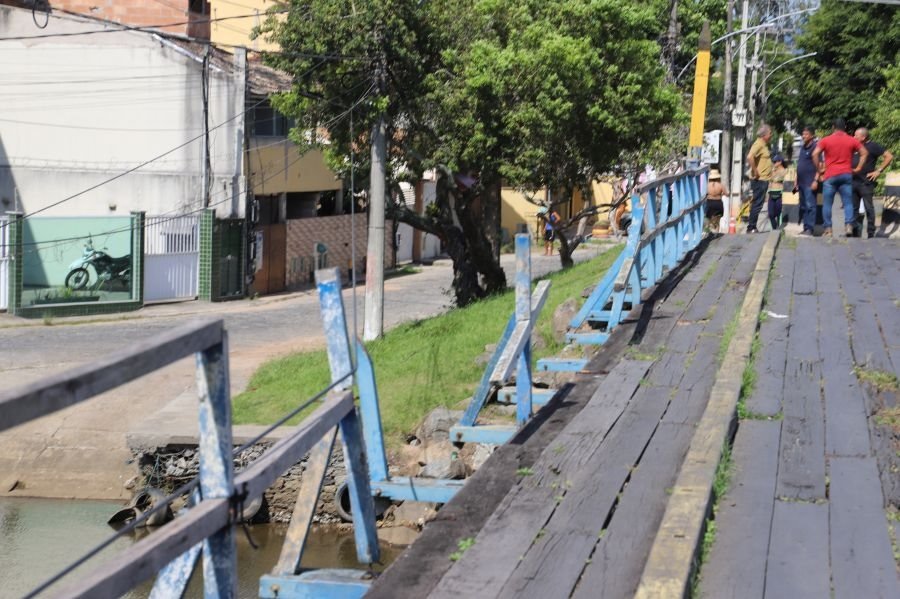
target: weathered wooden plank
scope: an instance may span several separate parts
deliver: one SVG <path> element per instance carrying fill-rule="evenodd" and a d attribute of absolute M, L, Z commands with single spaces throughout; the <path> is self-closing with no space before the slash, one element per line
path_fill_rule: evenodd
<path fill-rule="evenodd" d="M 780 497 L 795 500 L 816 500 L 825 498 L 824 412 L 817 388 L 814 393 L 808 384 L 801 384 L 800 379 L 789 379 L 786 384 L 787 389 L 792 383 L 797 383 L 798 392 L 792 395 L 786 402 L 782 430 L 780 461 L 776 494 Z M 818 366 L 813 366 L 813 378 L 818 380 L 821 376 Z"/>
<path fill-rule="evenodd" d="M 802 259 L 798 256 L 795 266 L 795 289 L 791 314 L 791 328 L 788 343 L 788 358 L 785 375 L 783 406 L 784 413 L 777 487 L 777 496 L 794 499 L 812 500 L 825 498 L 824 412 L 821 396 L 822 369 L 817 340 L 818 318 L 818 295 L 797 293 L 797 283 L 801 280 L 801 288 L 817 278 L 812 252 L 828 249 L 810 245 Z"/>
<path fill-rule="evenodd" d="M 835 599 L 861 597 L 885 599 L 900 597 L 900 587 L 885 520 L 884 501 L 875 457 L 860 458 L 833 458 L 829 461 L 830 483 L 830 543 L 832 578 Z"/>
<path fill-rule="evenodd" d="M 878 271 L 895 297 L 900 297 L 900 246 L 894 241 L 885 239 L 879 240 L 867 241 L 867 252 L 871 252 L 873 259 L 877 265 Z"/>
<path fill-rule="evenodd" d="M 530 318 L 522 317 L 516 314 L 517 321 L 509 340 L 492 372 L 490 380 L 492 384 L 505 384 L 515 368 L 517 360 L 525 345 L 530 339 L 531 330 L 536 322 L 541 310 L 547 299 L 550 286 L 550 280 L 543 280 L 538 282 L 530 301 Z M 527 294 L 524 301 L 528 301 Z"/>
<path fill-rule="evenodd" d="M 721 343 L 721 329 L 717 332 L 709 331 L 702 336 L 695 352 L 688 363 L 682 364 L 683 377 L 673 389 L 672 400 L 663 418 L 663 422 L 674 423 L 685 423 L 696 425 L 702 415 L 710 395 L 715 379 L 718 366 L 717 354 Z M 708 324 L 707 331 L 711 328 Z"/>
<path fill-rule="evenodd" d="M 773 509 L 781 422 L 749 420 L 740 422 L 732 451 L 733 474 L 727 493 L 718 500 L 718 510 L 715 516 L 717 532 L 712 549 L 700 572 L 700 596 L 711 598 L 761 598 L 764 592 L 765 574 Z"/>
<path fill-rule="evenodd" d="M 636 595 L 640 599 L 682 596 L 687 590 L 711 497 L 713 483 L 722 448 L 732 429 L 741 385 L 741 374 L 749 356 L 769 273 L 779 238 L 778 232 L 768 235 L 755 267 L 753 278 L 748 288 L 727 353 L 728 357 L 718 370 L 709 402 L 692 440 L 643 571 Z"/>
<path fill-rule="evenodd" d="M 741 261 L 744 249 L 738 246 L 733 246 L 727 249 L 720 260 L 710 265 L 704 274 L 705 278 L 701 288 L 692 300 L 682 319 L 689 321 L 710 320 L 715 313 L 715 307 L 719 298 L 727 287 L 737 266 Z"/>
<path fill-rule="evenodd" d="M 745 400 L 748 411 L 758 414 L 773 416 L 781 412 L 781 404 L 784 388 L 784 378 L 787 356 L 787 340 L 790 327 L 790 311 L 794 269 L 795 250 L 782 243 L 777 252 L 772 275 L 763 310 L 767 313 L 759 325 L 760 351 L 755 357 L 754 366 L 756 373 L 756 381 L 752 393 Z"/>
<path fill-rule="evenodd" d="M 822 244 L 798 237 L 793 280 L 793 293 L 796 295 L 813 295 L 817 290 L 816 275 L 812 253 L 820 251 L 828 251 L 828 247 L 826 247 Z"/>
<path fill-rule="evenodd" d="M 900 284 L 891 280 L 891 277 L 900 275 L 891 271 L 890 265 L 883 269 L 880 263 L 875 259 L 875 255 L 883 253 L 900 255 L 900 250 L 896 245 L 879 248 L 866 244 L 852 252 L 859 274 L 863 278 L 867 294 L 871 301 L 877 323 L 886 342 L 886 349 L 891 363 L 896 371 L 900 369 L 900 318 L 896 317 L 900 294 L 897 290 Z M 882 262 L 887 263 L 891 261 L 882 257 Z"/>
<path fill-rule="evenodd" d="M 75 404 L 135 379 L 220 342 L 223 334 L 223 321 L 219 319 L 191 322 L 134 344 L 132 348 L 58 374 L 50 375 L 46 379 L 19 387 L 0 391 L 0 431 L 4 430 Z"/>
<path fill-rule="evenodd" d="M 498 592 L 556 508 L 556 497 L 564 494 L 566 477 L 579 470 L 601 444 L 609 431 L 620 417 L 650 363 L 625 360 L 616 365 L 606 379 L 611 384 L 599 386 L 585 408 L 560 434 L 543 453 L 533 466 L 531 475 L 524 477 L 515 488 L 510 491 L 476 537 L 476 542 L 446 574 L 432 593 L 432 597 L 453 596 L 484 592 L 484 596 Z"/>
<path fill-rule="evenodd" d="M 828 504 L 776 501 L 772 523 L 770 545 L 765 580 L 765 597 L 771 599 L 789 598 L 794 599 L 820 599 L 830 596 L 830 579 L 828 541 Z"/>
<path fill-rule="evenodd" d="M 694 429 L 691 425 L 662 423 L 659 427 L 641 459 L 622 495 L 607 529 L 586 566 L 574 595 L 576 599 L 594 597 L 627 599 L 634 595 L 648 554 L 669 498 L 668 494 L 674 484 L 682 461 L 689 447 Z M 554 596 L 549 591 L 544 597 Z"/>
<path fill-rule="evenodd" d="M 561 503 L 527 549 L 523 551 L 516 568 L 499 594 L 503 596 L 547 597 L 549 589 L 557 589 L 551 595 L 564 596 L 575 587 L 581 572 L 594 547 L 623 486 L 633 471 L 658 424 L 667 399 L 667 390 L 657 388 L 650 394 L 654 397 L 639 396 L 631 406 L 652 404 L 656 409 L 644 410 L 630 410 L 612 432 L 601 450 L 595 452 L 590 462 L 577 472 L 562 471 L 559 480 L 558 493 L 553 500 Z M 558 546 L 565 547 L 565 559 L 560 561 L 549 554 Z"/>
<path fill-rule="evenodd" d="M 866 399 L 854 373 L 849 336 L 849 326 L 841 297 L 838 273 L 830 256 L 820 251 L 815 257 L 820 290 L 818 324 L 819 351 L 822 357 L 823 391 L 825 414 L 825 450 L 829 455 L 852 456 L 866 456 L 870 454 L 869 432 L 866 415 Z"/>
<path fill-rule="evenodd" d="M 298 573 L 307 537 L 318 503 L 318 498 L 332 451 L 337 431 L 335 426 L 332 432 L 325 435 L 311 450 L 303 475 L 291 519 L 278 560 L 271 572 L 274 575 L 289 576 Z"/>
<path fill-rule="evenodd" d="M 841 280 L 843 291 L 848 308 L 851 327 L 851 344 L 855 364 L 888 372 L 897 372 L 886 350 L 886 342 L 879 328 L 876 313 L 861 277 L 847 247 L 839 245 L 833 248 L 834 258 Z"/>

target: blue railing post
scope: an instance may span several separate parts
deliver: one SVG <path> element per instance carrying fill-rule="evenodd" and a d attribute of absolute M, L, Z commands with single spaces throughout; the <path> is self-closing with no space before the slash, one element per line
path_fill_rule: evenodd
<path fill-rule="evenodd" d="M 354 519 L 354 533 L 359 563 L 370 564 L 379 561 L 379 550 L 376 532 L 374 506 L 371 490 L 366 451 L 362 441 L 362 431 L 355 408 L 343 418 L 339 425 L 344 453 L 347 482 Z M 332 376 L 332 382 L 345 389 L 352 385 L 353 359 L 341 292 L 340 272 L 336 267 L 317 271 L 316 275 L 321 311 L 327 342 L 327 349 Z"/>
<path fill-rule="evenodd" d="M 222 341 L 197 354 L 197 381 L 199 397 L 199 418 L 200 438 L 199 475 L 202 499 L 219 499 L 231 497 L 234 487 L 232 450 L 231 409 L 228 366 L 227 333 L 223 333 Z M 205 597 L 231 598 L 236 596 L 237 585 L 236 568 L 236 548 L 233 526 L 227 526 L 207 538 L 203 543 L 202 557 L 204 585 Z"/>
<path fill-rule="evenodd" d="M 530 236 L 526 234 L 517 234 L 515 239 L 516 251 L 516 278 L 515 295 L 516 301 L 515 314 L 517 322 L 530 322 L 532 317 L 531 302 L 531 251 Z M 516 376 L 517 422 L 521 426 L 531 417 L 532 409 L 531 342 L 529 334 L 523 349 L 518 358 Z"/>

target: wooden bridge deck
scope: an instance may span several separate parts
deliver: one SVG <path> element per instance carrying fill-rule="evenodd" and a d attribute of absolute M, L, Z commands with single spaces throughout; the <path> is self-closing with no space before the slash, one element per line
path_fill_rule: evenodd
<path fill-rule="evenodd" d="M 705 411 L 751 279 L 767 236 L 729 236 L 713 239 L 660 285 L 614 334 L 578 381 L 511 442 L 501 448 L 426 529 L 421 538 L 376 581 L 368 597 L 634 597 L 685 459 Z M 891 242 L 844 243 L 802 239 L 783 243 L 778 251 L 760 335 L 757 384 L 746 405 L 753 418 L 740 422 L 734 450 L 735 476 L 716 516 L 719 537 L 702 569 L 701 591 L 708 597 L 790 597 L 827 595 L 830 589 L 873 589 L 857 596 L 900 596 L 883 507 L 884 501 L 866 419 L 874 407 L 866 388 L 856 381 L 854 362 L 893 373 L 900 362 L 897 299 L 899 246 Z M 455 562 L 449 559 L 461 539 L 474 538 L 474 542 Z"/>
<path fill-rule="evenodd" d="M 900 373 L 900 245 L 890 241 L 841 240 L 829 243 L 803 238 L 779 247 L 766 309 L 769 313 L 759 327 L 761 354 L 754 364 L 758 383 L 747 401 L 750 418 L 741 421 L 733 446 L 733 475 L 729 490 L 719 502 L 716 540 L 702 570 L 700 587 L 703 597 L 848 597 L 887 598 L 900 597 L 897 568 L 892 553 L 884 504 L 900 505 L 900 474 L 890 462 L 900 447 L 891 447 L 891 431 L 880 426 L 882 410 L 897 405 L 897 393 L 865 383 L 879 373 Z"/>

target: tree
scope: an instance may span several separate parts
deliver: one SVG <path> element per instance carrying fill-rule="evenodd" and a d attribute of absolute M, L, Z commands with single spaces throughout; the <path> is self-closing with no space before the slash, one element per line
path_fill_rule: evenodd
<path fill-rule="evenodd" d="M 373 120 L 380 110 L 387 111 L 391 180 L 418 179 L 428 168 L 438 172 L 438 200 L 426 215 L 417 215 L 401 204 L 392 206 L 392 216 L 439 237 L 453 261 L 456 302 L 460 306 L 507 286 L 500 264 L 500 187 L 505 184 L 533 190 L 542 187 L 575 189 L 615 163 L 623 151 L 634 151 L 651 140 L 679 107 L 674 90 L 663 85 L 658 43 L 659 24 L 652 8 L 609 0 L 438 0 L 422 3 L 411 0 L 292 0 L 292 11 L 284 22 L 271 19 L 263 30 L 283 51 L 268 58 L 272 65 L 296 75 L 294 90 L 275 101 L 277 107 L 303 122 L 292 134 L 295 141 L 306 142 L 306 131 L 325 125 L 331 133 L 329 150 L 337 165 L 352 145 L 364 156 Z M 389 80 L 383 93 L 360 102 L 360 94 L 367 89 L 372 57 L 383 57 Z M 358 135 L 351 138 L 346 128 L 332 128 L 353 103 Z"/>
<path fill-rule="evenodd" d="M 811 15 L 797 41 L 803 52 L 817 52 L 816 57 L 790 65 L 790 72 L 796 79 L 797 100 L 798 112 L 793 120 L 797 122 L 810 122 L 824 129 L 830 129 L 831 122 L 838 117 L 845 118 L 851 127 L 876 125 L 875 116 L 879 103 L 879 95 L 886 85 L 885 67 L 897 64 L 900 59 L 900 10 L 895 6 L 880 4 L 867 4 L 837 0 L 823 0 L 820 9 Z"/>
<path fill-rule="evenodd" d="M 892 151 L 896 155 L 900 155 L 900 66 L 895 65 L 886 70 L 886 86 L 879 98 L 875 114 L 876 127 L 873 132 L 873 137 Z"/>

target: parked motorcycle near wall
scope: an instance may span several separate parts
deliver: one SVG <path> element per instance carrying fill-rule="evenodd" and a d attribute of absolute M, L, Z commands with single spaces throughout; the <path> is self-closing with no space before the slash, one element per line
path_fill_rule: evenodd
<path fill-rule="evenodd" d="M 92 239 L 89 239 L 85 245 L 82 257 L 70 264 L 68 273 L 65 279 L 65 287 L 74 290 L 80 290 L 85 288 L 90 281 L 91 276 L 88 266 L 92 266 L 97 276 L 97 284 L 115 280 L 121 281 L 125 287 L 130 287 L 131 281 L 131 266 L 132 262 L 130 254 L 117 258 L 112 257 L 104 251 L 94 249 Z"/>

